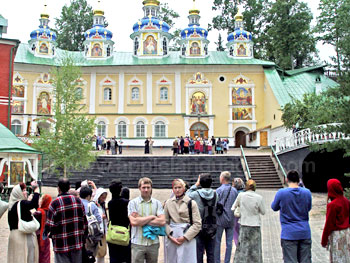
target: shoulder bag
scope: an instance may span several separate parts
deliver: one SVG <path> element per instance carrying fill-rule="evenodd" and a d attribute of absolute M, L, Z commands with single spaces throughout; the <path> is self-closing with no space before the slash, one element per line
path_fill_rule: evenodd
<path fill-rule="evenodd" d="M 20 200 L 17 204 L 18 223 L 18 230 L 21 232 L 28 234 L 33 233 L 39 229 L 40 227 L 40 223 L 34 218 L 36 217 L 32 217 L 32 220 L 28 222 L 21 219 L 21 214 L 20 203 L 21 203 Z"/>
<path fill-rule="evenodd" d="M 219 216 L 223 214 L 224 212 L 224 208 L 226 204 L 228 198 L 230 194 L 232 188 L 230 185 L 230 189 L 223 204 L 221 202 L 217 202 L 216 211 L 217 215 L 219 215 Z"/>
<path fill-rule="evenodd" d="M 113 244 L 123 246 L 129 246 L 130 236 L 129 230 L 130 232 L 130 226 L 127 228 L 122 226 L 112 225 L 111 222 L 109 224 L 107 233 L 106 238 L 107 242 Z"/>
<path fill-rule="evenodd" d="M 4 214 L 8 208 L 9 204 L 4 201 L 0 200 L 0 220 L 2 216 Z"/>

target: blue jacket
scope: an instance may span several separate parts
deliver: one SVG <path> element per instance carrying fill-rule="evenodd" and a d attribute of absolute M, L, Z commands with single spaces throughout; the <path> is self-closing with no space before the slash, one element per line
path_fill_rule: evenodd
<path fill-rule="evenodd" d="M 146 225 L 144 226 L 143 227 L 143 236 L 149 239 L 154 240 L 155 240 L 157 236 L 166 236 L 165 227 L 159 227 L 147 225 Z"/>

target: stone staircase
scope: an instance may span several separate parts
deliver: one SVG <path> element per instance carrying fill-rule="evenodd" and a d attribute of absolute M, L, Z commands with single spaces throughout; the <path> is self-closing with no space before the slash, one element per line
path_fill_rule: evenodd
<path fill-rule="evenodd" d="M 270 155 L 254 155 L 252 156 L 246 155 L 246 158 L 251 175 L 251 178 L 256 181 L 257 188 L 262 189 L 278 189 L 283 187 L 282 183 L 277 172 L 273 162 Z"/>
<path fill-rule="evenodd" d="M 171 188 L 171 183 L 174 178 L 182 178 L 191 185 L 195 183 L 200 173 L 209 172 L 213 177 L 213 187 L 216 188 L 220 185 L 219 178 L 221 171 L 230 171 L 233 177 L 239 177 L 245 180 L 243 170 L 239 156 L 217 155 L 212 156 L 196 155 L 188 155 L 186 156 L 109 156 L 100 156 L 92 163 L 88 169 L 79 171 L 70 171 L 70 181 L 73 185 L 78 181 L 82 181 L 86 179 L 93 180 L 98 187 L 108 187 L 110 182 L 114 179 L 119 179 L 123 182 L 123 186 L 131 188 L 137 188 L 138 180 L 142 177 L 148 177 L 152 179 L 154 188 Z M 57 186 L 57 175 L 48 173 L 43 175 L 43 184 L 46 186 Z"/>

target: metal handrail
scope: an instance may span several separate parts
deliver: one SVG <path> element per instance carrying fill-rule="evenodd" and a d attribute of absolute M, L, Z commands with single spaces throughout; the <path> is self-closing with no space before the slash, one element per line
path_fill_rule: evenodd
<path fill-rule="evenodd" d="M 283 167 L 273 147 L 274 146 L 270 146 L 273 154 L 278 163 L 279 167 L 281 170 L 286 180 L 287 176 Z"/>
<path fill-rule="evenodd" d="M 241 154 L 243 157 L 245 164 L 249 179 L 251 179 L 251 176 L 247 161 L 246 159 L 242 145 L 240 145 L 241 150 Z"/>

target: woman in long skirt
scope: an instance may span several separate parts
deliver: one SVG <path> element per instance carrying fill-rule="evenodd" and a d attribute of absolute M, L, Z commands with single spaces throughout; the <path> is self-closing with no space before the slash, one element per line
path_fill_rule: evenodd
<path fill-rule="evenodd" d="M 265 215 L 265 208 L 264 203 L 262 197 L 255 192 L 256 188 L 256 184 L 254 180 L 248 180 L 246 186 L 246 191 L 239 194 L 235 202 L 232 207 L 233 212 L 238 206 L 240 210 L 240 224 L 241 224 L 240 228 L 238 245 L 235 252 L 234 261 L 236 263 L 263 263 L 262 254 L 261 220 L 260 215 Z"/>
<path fill-rule="evenodd" d="M 350 234 L 349 215 L 350 203 L 348 199 L 344 197 L 343 193 L 343 189 L 341 184 L 339 180 L 335 179 L 330 179 L 327 184 L 328 192 L 328 200 L 330 201 L 327 205 L 327 209 L 325 226 L 323 232 L 322 239 L 321 243 L 323 247 L 329 247 L 330 255 L 330 263 L 346 263 L 350 262 Z"/>

